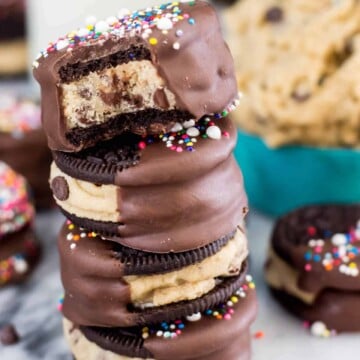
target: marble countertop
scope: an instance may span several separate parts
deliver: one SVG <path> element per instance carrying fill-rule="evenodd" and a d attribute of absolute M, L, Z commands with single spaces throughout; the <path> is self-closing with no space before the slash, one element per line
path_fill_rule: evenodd
<path fill-rule="evenodd" d="M 72 360 L 71 356 L 62 335 L 61 322 L 61 315 L 57 310 L 58 299 L 62 294 L 62 289 L 60 281 L 56 243 L 56 236 L 64 218 L 56 210 L 38 215 L 36 226 L 36 231 L 43 244 L 44 250 L 43 259 L 29 281 L 22 286 L 6 288 L 0 291 L 0 324 L 11 323 L 15 325 L 22 339 L 14 346 L 0 347 L 0 360 Z M 360 349 L 360 339 L 358 335 L 343 335 L 329 339 L 320 339 L 312 337 L 302 326 L 301 321 L 287 314 L 273 301 L 268 292 L 263 279 L 262 268 L 265 259 L 267 244 L 273 223 L 272 220 L 254 212 L 248 218 L 248 234 L 251 250 L 252 273 L 257 285 L 259 301 L 259 316 L 252 329 L 253 334 L 261 330 L 265 336 L 261 339 L 253 339 L 253 360 L 301 360 L 305 358 L 309 360 L 338 360 L 340 355 L 347 359 L 354 358 L 354 354 Z"/>

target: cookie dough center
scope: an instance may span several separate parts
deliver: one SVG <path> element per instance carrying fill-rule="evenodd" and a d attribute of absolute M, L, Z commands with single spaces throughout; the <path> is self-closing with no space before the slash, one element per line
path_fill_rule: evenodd
<path fill-rule="evenodd" d="M 94 125 L 103 123 L 120 113 L 126 113 L 144 110 L 150 108 L 169 110 L 175 108 L 175 95 L 166 88 L 163 80 L 157 73 L 156 69 L 149 60 L 142 60 L 140 61 L 132 61 L 112 67 L 96 72 L 91 72 L 90 74 L 70 83 L 61 84 L 62 100 L 62 105 L 68 129 L 81 128 L 86 128 Z"/>
<path fill-rule="evenodd" d="M 124 279 L 130 286 L 131 300 L 136 307 L 149 307 L 160 306 L 181 301 L 193 300 L 202 296 L 212 290 L 219 282 L 219 278 L 224 277 L 235 276 L 240 273 L 241 267 L 248 254 L 247 241 L 243 232 L 239 228 L 233 238 L 216 254 L 196 264 L 189 266 L 177 271 L 164 274 L 140 276 L 125 276 Z"/>
<path fill-rule="evenodd" d="M 268 260 L 267 266 L 265 270 L 265 275 L 267 283 L 272 287 L 276 289 L 284 291 L 293 296 L 301 300 L 305 303 L 310 305 L 314 303 L 316 298 L 316 294 L 310 293 L 302 290 L 298 287 L 298 283 L 299 273 L 278 256 L 273 249 L 269 249 Z"/>

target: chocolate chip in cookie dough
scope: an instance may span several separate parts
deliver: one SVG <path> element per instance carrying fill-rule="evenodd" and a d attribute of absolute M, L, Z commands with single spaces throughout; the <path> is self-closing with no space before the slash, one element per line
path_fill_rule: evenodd
<path fill-rule="evenodd" d="M 17 332 L 15 327 L 11 324 L 10 324 L 3 326 L 0 330 L 0 343 L 3 345 L 11 345 L 16 344 L 19 340 L 19 336 Z"/>
<path fill-rule="evenodd" d="M 296 100 L 298 102 L 304 102 L 308 100 L 310 98 L 311 94 L 309 93 L 299 93 L 301 92 L 294 91 L 291 95 L 292 99 Z"/>
<path fill-rule="evenodd" d="M 284 14 L 282 8 L 278 6 L 273 6 L 266 11 L 264 18 L 266 22 L 273 23 L 278 23 L 282 21 L 284 16 Z"/>
<path fill-rule="evenodd" d="M 54 195 L 58 200 L 63 201 L 67 200 L 69 196 L 69 188 L 68 184 L 66 180 L 63 176 L 57 176 L 52 180 L 51 184 L 51 188 L 54 194 Z"/>

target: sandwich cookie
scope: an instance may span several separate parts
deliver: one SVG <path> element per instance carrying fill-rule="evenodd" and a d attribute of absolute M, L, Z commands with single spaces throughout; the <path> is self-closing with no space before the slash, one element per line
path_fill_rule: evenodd
<path fill-rule="evenodd" d="M 58 240 L 61 264 L 61 272 L 65 293 L 63 308 L 64 315 L 74 323 L 85 325 L 112 327 L 125 327 L 171 320 L 205 310 L 226 300 L 243 282 L 246 274 L 248 249 L 246 237 L 240 227 L 234 232 L 202 248 L 181 253 L 172 253 L 164 254 L 143 252 L 127 248 L 114 242 L 103 239 L 95 233 L 79 228 L 68 221 L 63 227 Z"/>
<path fill-rule="evenodd" d="M 185 3 L 174 2 L 131 13 L 122 11 L 118 17 L 113 16 L 104 21 L 97 22 L 91 19 L 87 26 L 61 37 L 42 52 L 34 63 L 34 76 L 41 85 L 42 95 L 43 124 L 51 149 L 70 152 L 77 151 L 118 135 L 125 131 L 130 131 L 141 135 L 164 132 L 175 122 L 198 120 L 207 115 L 214 115 L 219 118 L 225 116 L 239 104 L 233 60 L 221 33 L 220 24 L 215 11 L 206 1 L 194 1 Z"/>
<path fill-rule="evenodd" d="M 257 308 L 256 296 L 251 276 L 247 276 L 241 286 L 223 303 L 199 313 L 172 321 L 149 326 L 126 328 L 106 328 L 78 326 L 64 318 L 64 331 L 75 358 L 79 360 L 96 360 L 100 358 L 107 360 L 147 359 L 166 360 L 170 359 L 187 360 L 217 360 L 222 357 L 228 360 L 249 360 L 251 356 L 250 336 L 249 327 L 255 319 Z"/>
<path fill-rule="evenodd" d="M 231 153 L 236 141 L 236 128 L 227 118 L 215 122 L 210 119 L 186 129 L 187 124 L 179 124 L 178 131 L 161 136 L 165 141 L 151 137 L 140 140 L 136 137 L 128 135 L 108 141 L 99 146 L 76 153 L 53 152 L 54 162 L 51 171 L 51 186 L 56 202 L 71 221 L 80 226 L 96 232 L 125 246 L 140 250 L 158 253 L 163 252 L 181 252 L 202 247 L 232 232 L 242 223 L 247 211 L 247 200 L 243 184 L 243 177 Z M 192 144 L 191 151 L 187 150 L 190 140 Z M 171 146 L 184 150 L 172 150 Z M 175 145 L 167 146 L 168 141 Z M 215 140 L 215 131 L 218 135 Z"/>
<path fill-rule="evenodd" d="M 360 330 L 360 311 L 356 305 L 360 298 L 359 270 L 360 264 L 359 248 L 360 242 L 360 206 L 354 205 L 325 205 L 323 206 L 310 206 L 295 211 L 281 218 L 276 225 L 272 238 L 270 251 L 265 271 L 267 281 L 277 299 L 289 310 L 314 326 L 313 333 L 320 336 L 329 336 L 332 329 L 339 332 Z"/>

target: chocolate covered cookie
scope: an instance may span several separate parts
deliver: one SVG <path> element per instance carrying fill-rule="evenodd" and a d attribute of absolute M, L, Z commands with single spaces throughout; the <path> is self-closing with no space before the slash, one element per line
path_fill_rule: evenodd
<path fill-rule="evenodd" d="M 42 209 L 53 206 L 54 202 L 48 185 L 49 169 L 51 162 L 51 153 L 47 147 L 47 143 L 46 138 L 41 127 L 41 120 L 40 107 L 32 101 L 19 99 L 9 95 L 1 94 L 0 97 L 0 160 L 4 161 L 12 167 L 16 171 L 25 176 L 29 183 L 33 192 L 36 206 Z"/>
<path fill-rule="evenodd" d="M 207 3 L 200 0 L 183 3 L 170 3 L 131 13 L 123 11 L 118 17 L 110 17 L 106 21 L 92 22 L 86 26 L 59 39 L 42 52 L 34 63 L 34 74 L 42 89 L 42 104 L 44 129 L 48 137 L 50 149 L 64 151 L 77 151 L 127 131 L 143 135 L 163 132 L 177 121 L 197 120 L 206 115 L 214 114 L 218 117 L 225 116 L 237 106 L 238 98 L 232 57 L 222 37 L 216 11 Z"/>
<path fill-rule="evenodd" d="M 360 259 L 359 254 L 360 232 L 360 206 L 356 205 L 342 206 L 338 205 L 304 207 L 281 218 L 276 225 L 273 233 L 269 255 L 265 270 L 267 281 L 277 299 L 288 309 L 295 314 L 313 325 L 312 332 L 317 335 L 324 336 L 329 336 L 331 331 L 360 331 L 360 308 L 356 307 L 360 297 L 359 274 Z"/>
<path fill-rule="evenodd" d="M 4 163 L 0 161 L 0 265 L 0 287 L 8 284 L 17 283 L 23 281 L 31 271 L 37 262 L 40 252 L 40 248 L 36 240 L 32 229 L 32 225 L 34 217 L 34 208 L 28 193 L 27 183 L 24 178 L 16 173 L 8 166 Z"/>
<path fill-rule="evenodd" d="M 145 251 L 162 252 L 180 252 L 204 246 L 234 231 L 238 225 L 242 223 L 247 211 L 247 200 L 244 188 L 242 175 L 231 153 L 236 142 L 236 128 L 227 118 L 215 121 L 206 118 L 197 124 L 190 122 L 176 124 L 174 131 L 155 137 L 139 138 L 127 134 L 78 153 L 53 152 L 55 162 L 51 170 L 51 186 L 57 203 L 69 219 L 78 225 L 101 234 L 126 246 Z"/>
<path fill-rule="evenodd" d="M 100 237 L 96 233 L 84 231 L 68 221 L 63 227 L 59 237 L 58 245 L 60 253 L 62 280 L 65 291 L 63 310 L 65 317 L 78 324 L 102 326 L 130 326 L 172 320 L 180 316 L 190 315 L 194 312 L 198 312 L 224 301 L 235 291 L 244 280 L 247 268 L 246 261 L 248 253 L 246 237 L 240 227 L 236 232 L 224 237 L 205 247 L 181 253 L 146 253 L 125 247 Z"/>
<path fill-rule="evenodd" d="M 101 358 L 105 360 L 148 359 L 166 360 L 170 359 L 187 360 L 216 360 L 223 358 L 230 360 L 249 360 L 251 355 L 249 327 L 254 320 L 257 308 L 254 285 L 249 275 L 238 289 L 222 304 L 209 308 L 204 311 L 171 321 L 167 321 L 149 326 L 126 328 L 105 328 L 77 326 L 64 318 L 64 325 L 65 335 L 77 360 L 96 360 Z"/>
<path fill-rule="evenodd" d="M 25 0 L 7 0 L 5 1 L 0 1 L 0 77 L 10 77 L 22 75 L 26 74 L 27 64 L 27 50 L 25 38 L 26 26 Z"/>

